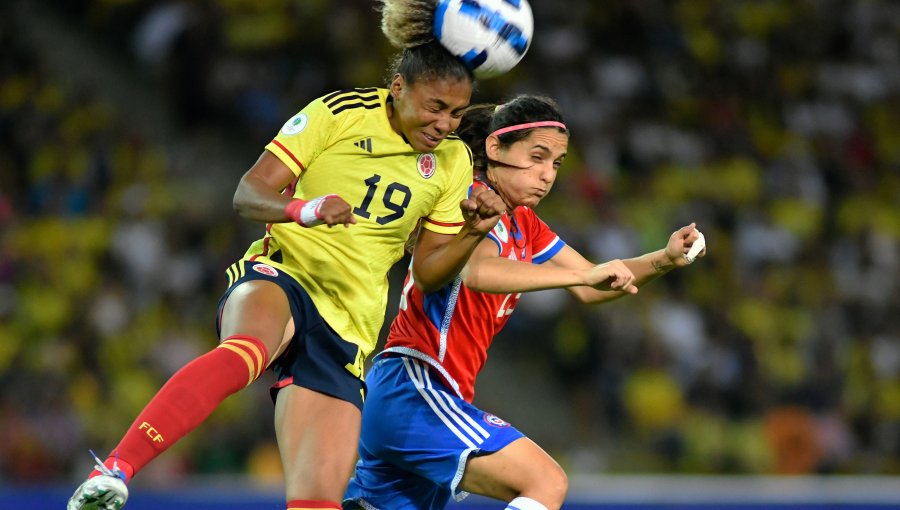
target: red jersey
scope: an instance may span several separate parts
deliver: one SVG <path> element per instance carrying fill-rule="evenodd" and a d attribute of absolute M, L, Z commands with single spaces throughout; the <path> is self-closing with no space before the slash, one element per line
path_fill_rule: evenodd
<path fill-rule="evenodd" d="M 411 356 L 429 363 L 458 394 L 467 401 L 473 401 L 475 377 L 484 365 L 492 339 L 505 325 L 521 294 L 491 294 L 467 289 L 460 277 L 437 292 L 424 294 L 414 286 L 412 272 L 408 271 L 401 298 L 399 313 L 392 323 L 386 345 L 385 351 Z M 512 220 L 506 213 L 487 237 L 497 244 L 500 256 L 517 261 L 540 264 L 552 258 L 566 244 L 528 207 L 517 207 Z"/>

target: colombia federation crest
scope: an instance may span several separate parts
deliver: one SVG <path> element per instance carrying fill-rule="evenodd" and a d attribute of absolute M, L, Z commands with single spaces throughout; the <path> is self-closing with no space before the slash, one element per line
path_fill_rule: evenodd
<path fill-rule="evenodd" d="M 418 156 L 417 161 L 417 166 L 419 174 L 424 178 L 427 179 L 431 178 L 434 174 L 436 170 L 436 158 L 433 153 L 423 153 Z"/>

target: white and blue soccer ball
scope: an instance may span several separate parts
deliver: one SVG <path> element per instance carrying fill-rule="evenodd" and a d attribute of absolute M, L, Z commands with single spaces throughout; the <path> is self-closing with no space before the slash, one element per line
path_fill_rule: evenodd
<path fill-rule="evenodd" d="M 435 14 L 434 32 L 437 39 L 453 54 L 462 60 L 479 79 L 494 77 L 510 70 L 520 61 L 527 51 L 531 43 L 534 25 L 531 7 L 527 0 L 439 0 Z"/>

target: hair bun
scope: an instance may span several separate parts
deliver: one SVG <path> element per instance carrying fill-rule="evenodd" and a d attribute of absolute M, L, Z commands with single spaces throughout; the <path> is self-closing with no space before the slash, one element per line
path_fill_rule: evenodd
<path fill-rule="evenodd" d="M 437 0 L 380 0 L 382 17 L 381 24 L 382 31 L 393 46 L 402 49 L 410 48 L 425 44 L 435 40 L 434 31 L 434 17 L 437 4 Z"/>

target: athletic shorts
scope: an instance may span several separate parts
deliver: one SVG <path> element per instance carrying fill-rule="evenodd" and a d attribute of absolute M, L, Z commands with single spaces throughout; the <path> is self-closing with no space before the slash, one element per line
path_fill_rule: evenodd
<path fill-rule="evenodd" d="M 241 261 L 236 264 L 239 277 L 226 291 L 219 302 L 216 322 L 217 334 L 221 337 L 221 319 L 225 303 L 233 290 L 242 283 L 253 280 L 265 280 L 273 282 L 280 286 L 287 296 L 295 326 L 295 333 L 286 350 L 269 366 L 276 376 L 276 382 L 271 389 L 273 403 L 279 389 L 291 384 L 307 388 L 351 403 L 362 409 L 366 388 L 365 383 L 344 367 L 355 365 L 359 347 L 354 343 L 342 339 L 323 319 L 305 289 L 290 275 L 264 263 L 247 261 Z"/>
<path fill-rule="evenodd" d="M 498 451 L 524 435 L 508 423 L 468 403 L 445 385 L 426 363 L 416 359 L 384 352 L 376 358 L 366 377 L 369 391 L 363 413 L 358 462 L 344 498 L 343 509 L 414 510 L 442 510 L 452 497 L 458 502 L 468 494 L 457 489 L 464 472 L 468 458 Z"/>

